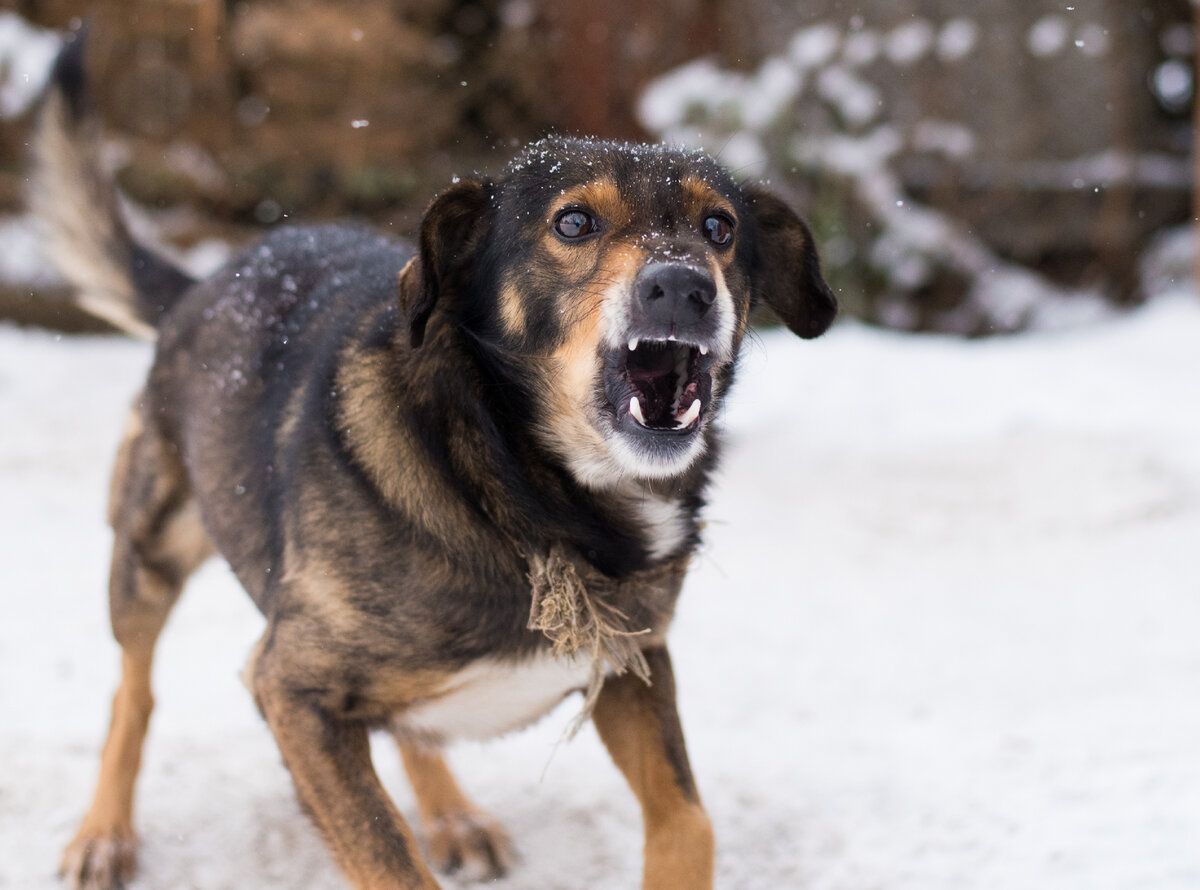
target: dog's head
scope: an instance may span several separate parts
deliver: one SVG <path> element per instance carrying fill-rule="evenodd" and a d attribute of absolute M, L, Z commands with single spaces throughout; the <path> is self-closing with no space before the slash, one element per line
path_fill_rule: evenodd
<path fill-rule="evenodd" d="M 461 180 L 433 201 L 423 222 L 419 255 L 401 275 L 401 298 L 415 347 L 423 342 L 428 322 L 443 313 L 445 324 L 488 354 L 507 379 L 523 388 L 536 433 L 584 485 L 602 488 L 622 478 L 667 478 L 685 473 L 706 450 L 714 416 L 729 382 L 753 304 L 764 300 L 796 334 L 811 339 L 828 329 L 837 303 L 822 278 L 810 230 L 783 201 L 756 186 L 739 186 L 707 155 L 652 146 L 551 138 L 528 147 L 497 180 Z"/>

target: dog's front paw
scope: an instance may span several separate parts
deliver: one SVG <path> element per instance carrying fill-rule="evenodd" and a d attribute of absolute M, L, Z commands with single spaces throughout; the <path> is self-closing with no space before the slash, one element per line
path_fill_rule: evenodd
<path fill-rule="evenodd" d="M 491 880 L 505 875 L 515 859 L 515 850 L 509 836 L 494 820 L 476 813 L 456 813 L 435 820 L 427 825 L 429 857 L 435 867 L 444 872 L 453 874 L 460 879 L 475 880 Z"/>
<path fill-rule="evenodd" d="M 118 890 L 133 877 L 136 867 L 137 840 L 131 831 L 115 830 L 96 832 L 88 831 L 85 826 L 68 846 L 64 854 L 60 868 L 60 875 L 73 890 Z"/>

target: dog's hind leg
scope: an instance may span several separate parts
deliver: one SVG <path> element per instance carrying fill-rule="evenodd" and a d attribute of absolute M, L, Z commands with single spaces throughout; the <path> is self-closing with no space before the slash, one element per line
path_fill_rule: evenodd
<path fill-rule="evenodd" d="M 110 580 L 110 612 L 114 636 L 122 649 L 122 677 L 113 702 L 111 726 L 102 752 L 100 776 L 91 807 L 63 857 L 61 872 L 71 885 L 82 890 L 108 890 L 122 885 L 135 870 L 136 842 L 132 822 L 133 794 L 152 705 L 150 674 L 155 643 L 188 575 L 212 552 L 211 542 L 202 528 L 183 468 L 172 447 L 153 431 L 144 427 L 135 409 L 119 453 L 111 491 L 109 517 L 115 534 Z"/>
<path fill-rule="evenodd" d="M 514 852 L 510 838 L 495 820 L 479 809 L 463 794 L 439 750 L 414 743 L 400 735 L 397 740 L 404 765 L 416 795 L 430 860 L 437 869 L 473 880 L 490 880 L 503 876 L 512 864 Z"/>

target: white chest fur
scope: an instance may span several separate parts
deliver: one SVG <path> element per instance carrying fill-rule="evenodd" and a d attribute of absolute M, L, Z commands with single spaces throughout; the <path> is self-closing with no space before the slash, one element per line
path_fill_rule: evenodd
<path fill-rule="evenodd" d="M 438 696 L 411 706 L 395 718 L 397 730 L 440 743 L 456 739 L 487 739 L 526 727 L 549 712 L 571 692 L 586 686 L 590 671 L 590 658 L 558 659 L 546 652 L 518 662 L 481 659 L 471 664 L 452 677 Z"/>
<path fill-rule="evenodd" d="M 642 493 L 634 496 L 635 509 L 646 529 L 648 548 L 653 559 L 659 559 L 670 555 L 681 545 L 690 530 L 688 521 L 681 505 L 676 501 L 665 499 L 650 493 Z"/>

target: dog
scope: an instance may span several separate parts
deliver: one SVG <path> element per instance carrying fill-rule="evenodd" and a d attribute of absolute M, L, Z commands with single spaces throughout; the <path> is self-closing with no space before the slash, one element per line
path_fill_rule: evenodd
<path fill-rule="evenodd" d="M 156 640 L 189 574 L 213 554 L 225 558 L 267 622 L 243 676 L 294 780 L 296 794 L 355 888 L 436 888 L 432 868 L 492 879 L 514 861 L 509 836 L 461 792 L 440 751 L 452 739 L 493 737 L 531 724 L 578 690 L 590 718 L 643 809 L 645 890 L 699 890 L 712 887 L 714 840 L 684 749 L 666 635 L 690 557 L 700 540 L 703 497 L 719 451 L 719 415 L 755 305 L 766 304 L 801 338 L 817 337 L 831 325 L 837 310 L 807 225 L 780 199 L 757 185 L 741 185 L 702 152 L 554 136 L 527 146 L 498 176 L 459 179 L 431 200 L 414 246 L 356 225 L 281 227 L 201 281 L 131 235 L 113 187 L 96 163 L 97 128 L 83 79 L 83 39 L 72 39 L 57 60 L 37 131 L 33 202 L 47 229 L 47 251 L 79 291 L 79 304 L 131 333 L 157 339 L 156 358 L 129 417 L 112 480 L 109 520 L 114 532 L 110 587 L 112 630 L 122 650 L 122 673 L 93 803 L 63 858 L 63 875 L 75 888 L 117 888 L 135 872 L 132 796 L 152 706 L 150 675 Z M 423 845 L 381 786 L 371 763 L 367 734 L 380 727 L 393 733 L 417 799 Z"/>

